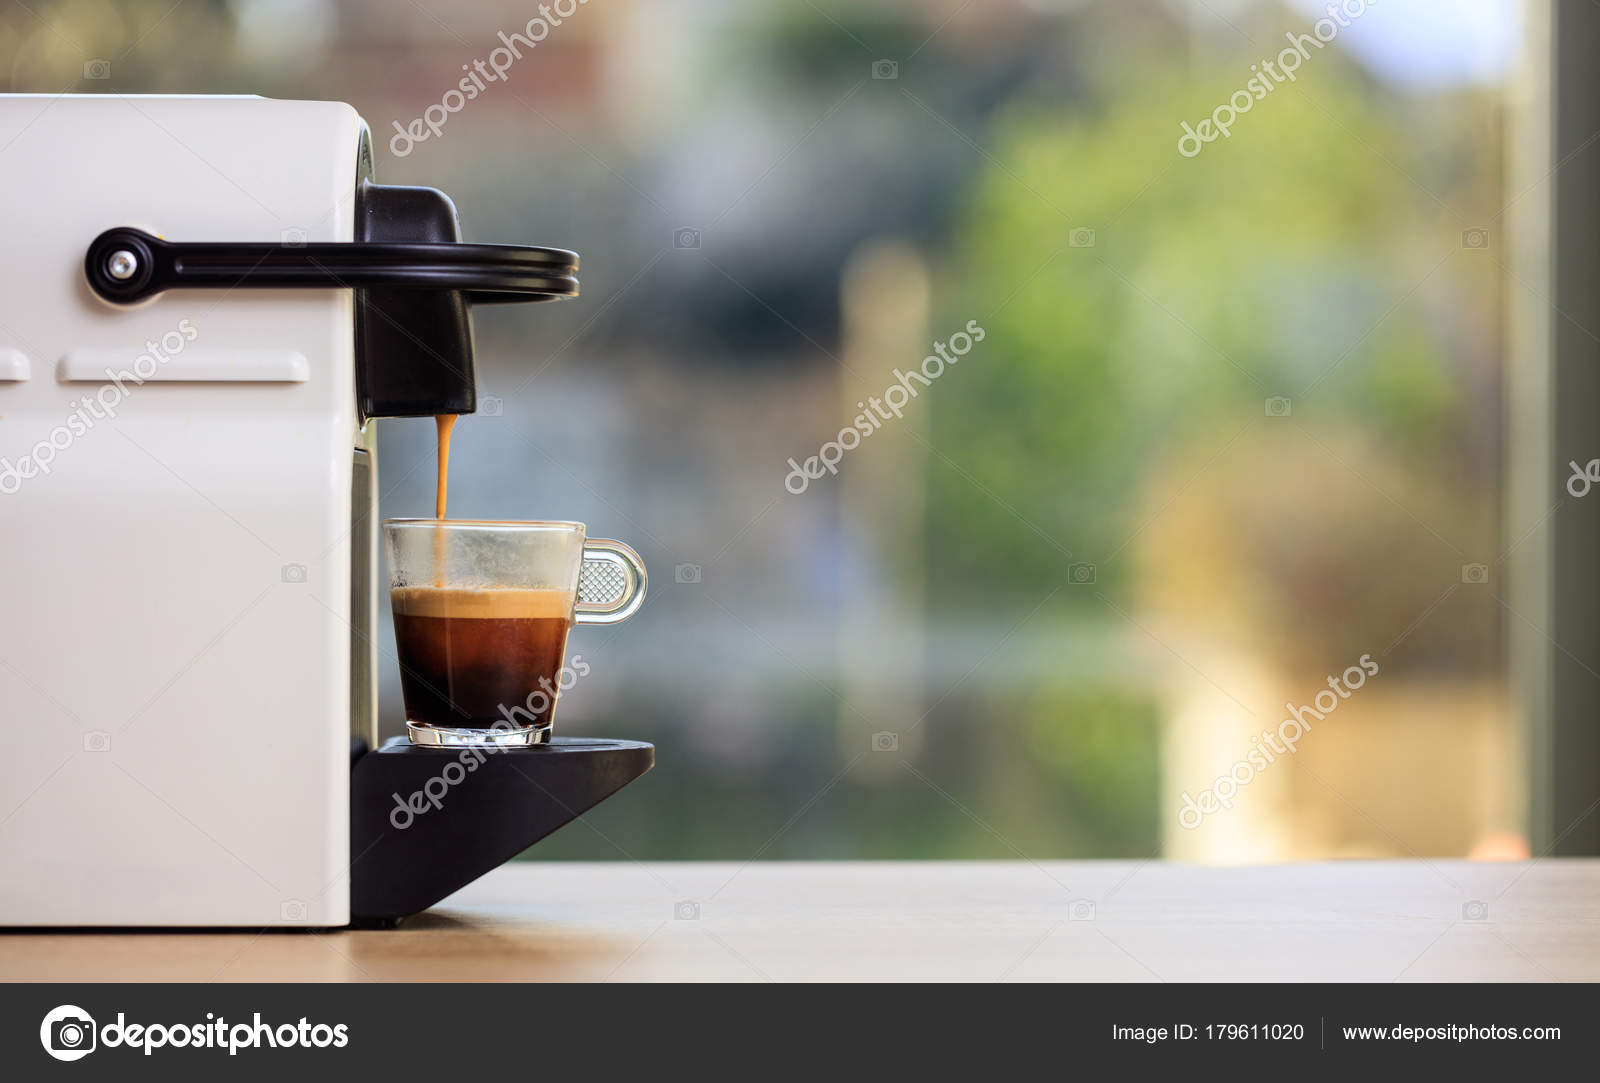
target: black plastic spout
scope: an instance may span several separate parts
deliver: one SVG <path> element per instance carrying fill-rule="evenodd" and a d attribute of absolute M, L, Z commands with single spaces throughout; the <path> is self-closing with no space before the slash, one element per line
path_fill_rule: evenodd
<path fill-rule="evenodd" d="M 476 376 L 470 304 L 464 293 L 454 290 L 426 291 L 390 288 L 356 290 L 356 356 L 358 405 L 363 417 L 394 417 L 473 413 L 476 409 Z M 460 229 L 456 209 L 446 194 L 433 188 L 364 184 L 360 190 L 357 214 L 357 242 L 460 243 Z"/>

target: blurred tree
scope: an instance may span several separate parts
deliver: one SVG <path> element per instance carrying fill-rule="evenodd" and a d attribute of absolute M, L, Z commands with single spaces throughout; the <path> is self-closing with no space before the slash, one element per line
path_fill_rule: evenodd
<path fill-rule="evenodd" d="M 932 398 L 931 442 L 948 460 L 930 480 L 930 602 L 957 608 L 1034 595 L 1066 578 L 1069 561 L 1095 562 L 1101 588 L 1127 579 L 1123 548 L 1149 511 L 1139 495 L 1162 480 L 1191 475 L 1236 434 L 1271 422 L 1266 399 L 1288 398 L 1287 426 L 1361 430 L 1389 447 L 1402 469 L 1437 478 L 1455 457 L 1496 437 L 1477 428 L 1451 340 L 1459 313 L 1493 307 L 1492 278 L 1456 283 L 1443 267 L 1459 242 L 1430 193 L 1408 175 L 1452 196 L 1471 183 L 1471 170 L 1433 177 L 1402 117 L 1375 99 L 1359 69 L 1332 51 L 1316 57 L 1315 90 L 1285 83 L 1237 119 L 1231 137 L 1208 144 L 1192 160 L 1178 154 L 1179 121 L 1204 118 L 1242 82 L 1244 68 L 1135 90 L 1123 83 L 1096 114 L 1018 106 L 995 125 L 989 167 L 977 184 L 951 261 L 944 327 L 975 317 L 989 332 L 987 341 Z M 1452 498 L 1493 508 L 1494 491 L 1457 484 Z M 1067 604 L 1097 606 L 1090 591 L 1067 591 Z M 1035 529 L 1071 552 L 1040 544 Z"/>

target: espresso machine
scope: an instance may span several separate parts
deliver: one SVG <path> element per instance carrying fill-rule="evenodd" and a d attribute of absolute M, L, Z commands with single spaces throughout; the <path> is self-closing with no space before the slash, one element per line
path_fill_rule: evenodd
<path fill-rule="evenodd" d="M 570 739 L 489 753 L 378 741 L 377 642 L 377 419 L 475 412 L 472 306 L 576 297 L 577 255 L 556 248 L 462 243 L 454 205 L 438 190 L 375 184 L 368 126 L 348 104 L 239 97 L 0 95 L 0 190 L 15 215 L 0 268 L 0 675 L 0 926 L 333 927 L 389 923 L 423 910 L 603 800 L 652 766 L 653 747 L 640 742 Z"/>

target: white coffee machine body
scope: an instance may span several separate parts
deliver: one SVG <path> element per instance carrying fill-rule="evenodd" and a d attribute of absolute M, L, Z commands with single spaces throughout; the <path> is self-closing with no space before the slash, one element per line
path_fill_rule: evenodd
<path fill-rule="evenodd" d="M 0 737 L 0 924 L 11 926 L 339 926 L 349 921 L 350 732 L 371 731 L 371 470 L 353 376 L 352 292 L 347 289 L 176 289 L 129 306 L 106 302 L 85 283 L 85 249 L 102 230 L 128 225 L 171 240 L 297 244 L 352 240 L 364 123 L 348 105 L 251 97 L 0 96 L 0 192 L 14 217 L 0 265 Z"/>

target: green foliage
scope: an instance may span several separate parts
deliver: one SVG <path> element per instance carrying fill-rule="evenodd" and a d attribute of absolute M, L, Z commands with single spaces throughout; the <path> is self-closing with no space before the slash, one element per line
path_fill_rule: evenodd
<path fill-rule="evenodd" d="M 1297 416 L 1393 434 L 1414 454 L 1444 456 L 1463 413 L 1443 345 L 1413 290 L 1458 237 L 1431 224 L 1436 209 L 1406 174 L 1418 174 L 1402 120 L 1372 102 L 1351 66 L 1329 53 L 1296 85 L 1281 85 L 1192 160 L 1178 154 L 1179 121 L 1203 118 L 1243 82 L 1238 71 L 1182 84 L 1119 87 L 1103 112 L 1091 116 L 1023 105 L 1001 116 L 987 142 L 994 158 L 972 194 L 952 264 L 960 281 L 945 304 L 952 319 L 975 316 L 990 332 L 977 360 L 963 365 L 956 386 L 933 402 L 933 443 L 971 476 L 938 465 L 931 480 L 932 583 L 938 601 L 955 607 L 1063 581 L 1068 559 L 1017 520 L 1022 517 L 1083 560 L 1099 562 L 1101 587 L 1122 582 L 1128 562 L 1110 560 L 1138 525 L 1139 497 L 1149 472 L 1183 466 L 1182 455 L 1199 438 L 1217 441 L 1262 417 L 1266 397 L 1290 395 Z M 1094 229 L 1094 246 L 1073 246 L 1073 230 Z M 1091 592 L 1067 592 L 1068 602 L 1094 604 Z"/>
<path fill-rule="evenodd" d="M 1088 835 L 1096 852 L 1118 854 L 1153 852 L 1158 845 L 1160 705 L 1153 696 L 1116 684 L 1085 682 L 1068 686 L 1044 686 L 1036 690 L 1020 710 L 1026 746 L 1048 784 L 1067 796 L 1074 822 Z"/>

